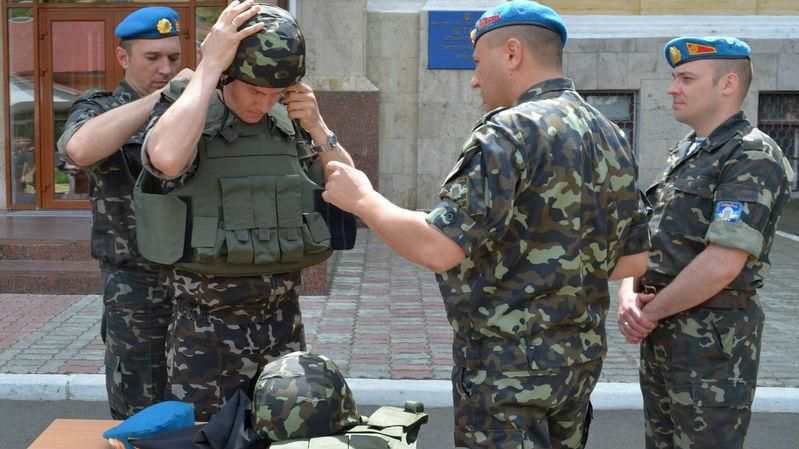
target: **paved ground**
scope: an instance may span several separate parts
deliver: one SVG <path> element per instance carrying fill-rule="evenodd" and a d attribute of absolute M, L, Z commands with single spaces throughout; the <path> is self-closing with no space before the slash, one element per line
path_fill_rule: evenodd
<path fill-rule="evenodd" d="M 0 401 L 0 425 L 13 431 L 0 432 L 0 449 L 18 449 L 27 447 L 55 418 L 70 419 L 110 419 L 105 402 L 59 401 Z M 644 445 L 643 414 L 637 410 L 596 411 L 591 427 L 586 449 L 641 449 Z M 754 413 L 746 440 L 746 449 L 796 449 L 799 438 L 799 429 L 796 425 L 797 414 Z M 443 449 L 453 447 L 452 431 L 453 427 L 453 417 L 451 408 L 425 408 L 430 420 L 420 429 L 417 449 Z M 358 410 L 363 415 L 369 415 L 376 407 L 359 405 Z"/>
<path fill-rule="evenodd" d="M 350 378 L 386 379 L 449 379 L 451 360 L 451 333 L 433 275 L 406 262 L 389 251 L 375 235 L 361 229 L 355 250 L 338 253 L 333 263 L 332 286 L 329 296 L 303 296 L 302 305 L 310 349 L 332 357 Z M 99 296 L 0 294 L 0 374 L 102 374 L 103 348 L 98 336 L 101 305 Z M 799 333 L 795 330 L 799 316 L 799 299 L 796 294 L 799 265 L 799 241 L 778 236 L 772 252 L 773 269 L 761 296 L 767 318 L 765 327 L 759 386 L 799 388 Z M 615 327 L 615 320 L 608 321 L 609 351 L 600 381 L 637 383 L 637 347 L 625 343 Z M 615 300 L 611 305 L 611 314 L 615 313 Z"/>

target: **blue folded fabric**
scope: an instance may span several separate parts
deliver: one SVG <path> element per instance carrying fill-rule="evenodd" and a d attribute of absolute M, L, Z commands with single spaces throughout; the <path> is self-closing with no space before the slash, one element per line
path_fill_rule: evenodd
<path fill-rule="evenodd" d="M 137 438 L 150 436 L 195 425 L 194 413 L 192 404 L 176 401 L 167 401 L 152 405 L 138 412 L 116 426 L 104 432 L 103 436 L 115 447 L 119 447 L 116 442 L 121 443 L 127 449 L 136 449 L 129 443 L 128 438 Z"/>

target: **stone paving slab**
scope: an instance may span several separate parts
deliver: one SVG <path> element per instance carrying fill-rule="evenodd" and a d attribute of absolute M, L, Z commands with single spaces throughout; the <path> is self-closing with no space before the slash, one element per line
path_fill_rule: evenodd
<path fill-rule="evenodd" d="M 332 264 L 331 289 L 328 296 L 302 296 L 301 301 L 308 343 L 311 350 L 328 355 L 340 366 L 348 378 L 426 380 L 449 380 L 451 366 L 451 332 L 433 274 L 391 253 L 374 234 L 361 228 L 355 249 L 335 254 Z M 103 347 L 99 337 L 101 303 L 100 296 L 0 294 L 0 368 L 1 374 L 102 374 Z M 796 285 L 799 280 L 799 241 L 778 237 L 772 251 L 773 269 L 760 295 L 766 315 L 763 346 L 758 384 L 767 387 L 799 387 L 799 335 L 795 324 L 799 318 L 799 299 Z M 616 301 L 613 286 L 608 324 L 609 349 L 600 382 L 637 383 L 638 347 L 624 342 L 615 325 Z"/>

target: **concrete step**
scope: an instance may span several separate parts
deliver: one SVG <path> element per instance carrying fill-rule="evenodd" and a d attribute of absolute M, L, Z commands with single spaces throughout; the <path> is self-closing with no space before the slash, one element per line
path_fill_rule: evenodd
<path fill-rule="evenodd" d="M 101 290 L 101 278 L 98 263 L 92 260 L 86 261 L 30 260 L 0 260 L 0 293 L 64 294 L 98 294 Z"/>
<path fill-rule="evenodd" d="M 4 239 L 0 241 L 0 260 L 37 260 L 60 261 L 88 261 L 92 260 L 90 254 L 90 244 L 89 240 L 62 240 L 40 239 Z"/>

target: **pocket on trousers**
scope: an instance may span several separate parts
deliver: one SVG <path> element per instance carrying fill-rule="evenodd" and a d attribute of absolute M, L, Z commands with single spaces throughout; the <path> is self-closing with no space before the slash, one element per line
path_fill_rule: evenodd
<path fill-rule="evenodd" d="M 754 389 L 744 382 L 731 382 L 727 381 L 705 382 L 693 382 L 691 393 L 694 404 L 698 407 L 731 407 L 750 406 L 754 396 Z"/>
<path fill-rule="evenodd" d="M 120 368 L 121 363 L 120 358 L 112 352 L 106 349 L 104 359 L 107 395 L 110 409 L 116 413 L 127 414 L 128 406 L 124 396 L 124 379 L 123 374 Z"/>

